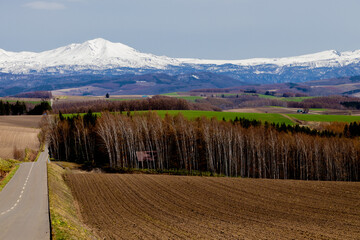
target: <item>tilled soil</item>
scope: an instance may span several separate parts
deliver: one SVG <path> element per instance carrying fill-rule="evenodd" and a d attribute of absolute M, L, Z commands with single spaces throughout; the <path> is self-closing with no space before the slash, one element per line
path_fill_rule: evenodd
<path fill-rule="evenodd" d="M 39 124 L 42 117 L 42 116 L 37 115 L 31 116 L 33 115 L 23 115 L 19 116 L 0 116 L 0 126 L 18 127 L 29 128 L 39 128 Z"/>
<path fill-rule="evenodd" d="M 39 149 L 39 144 L 38 135 L 40 131 L 39 129 L 31 128 L 20 127 L 4 126 L 0 124 L 0 157 L 5 159 L 10 158 L 14 158 L 14 148 L 16 147 L 19 151 L 25 152 L 25 148 L 29 148 L 35 150 Z"/>
<path fill-rule="evenodd" d="M 99 235 L 107 239 L 360 239 L 360 183 L 250 179 L 227 178 L 187 177 L 186 176 L 109 174 L 85 173 L 71 173 L 65 176 L 75 197 L 79 203 L 82 216 L 86 224 L 93 228 Z"/>
<path fill-rule="evenodd" d="M 38 135 L 40 131 L 39 129 L 39 123 L 42 116 L 20 115 L 22 116 L 0 116 L 0 158 L 14 158 L 14 147 L 24 152 L 26 147 L 35 150 L 39 149 L 39 144 Z"/>

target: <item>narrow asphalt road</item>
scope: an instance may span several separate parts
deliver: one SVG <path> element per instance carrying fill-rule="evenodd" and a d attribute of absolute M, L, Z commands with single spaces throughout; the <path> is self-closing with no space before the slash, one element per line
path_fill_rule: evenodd
<path fill-rule="evenodd" d="M 36 239 L 50 239 L 50 228 L 48 206 L 47 172 L 46 164 L 48 157 L 47 148 L 40 156 L 37 162 L 33 163 L 23 163 L 11 180 L 0 193 L 0 240 L 14 239 L 19 240 L 25 239 L 29 240 Z"/>

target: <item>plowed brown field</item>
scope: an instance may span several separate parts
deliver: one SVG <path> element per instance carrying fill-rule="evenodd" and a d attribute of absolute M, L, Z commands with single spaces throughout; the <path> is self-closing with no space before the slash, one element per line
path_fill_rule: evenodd
<path fill-rule="evenodd" d="M 153 175 L 128 175 L 84 173 L 73 173 L 66 176 L 67 181 L 80 205 L 81 212 L 85 222 L 102 236 L 107 239 L 360 239 L 360 183 L 332 182 L 315 182 L 253 179 L 218 178 Z"/>

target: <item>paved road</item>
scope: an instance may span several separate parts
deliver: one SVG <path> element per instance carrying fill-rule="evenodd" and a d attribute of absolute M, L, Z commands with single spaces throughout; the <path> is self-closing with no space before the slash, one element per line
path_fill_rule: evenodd
<path fill-rule="evenodd" d="M 32 240 L 50 239 L 50 228 L 48 208 L 47 170 L 46 165 L 48 157 L 47 148 L 40 156 L 36 163 L 23 163 L 11 180 L 0 193 L 0 240 L 5 240 L 9 239 L 14 240 L 21 239 Z"/>

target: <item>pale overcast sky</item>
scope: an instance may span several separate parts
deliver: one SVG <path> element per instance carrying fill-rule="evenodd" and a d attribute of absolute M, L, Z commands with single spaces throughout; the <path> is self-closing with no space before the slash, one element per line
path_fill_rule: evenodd
<path fill-rule="evenodd" d="M 116 42 L 121 42 L 144 52 L 173 57 L 187 57 L 217 59 L 241 59 L 257 57 L 280 57 L 304 54 L 333 49 L 340 51 L 360 49 L 360 0 L 38 0 L 0 0 L 0 48 L 10 51 L 43 51 L 73 43 L 77 43 L 100 37 Z"/>

